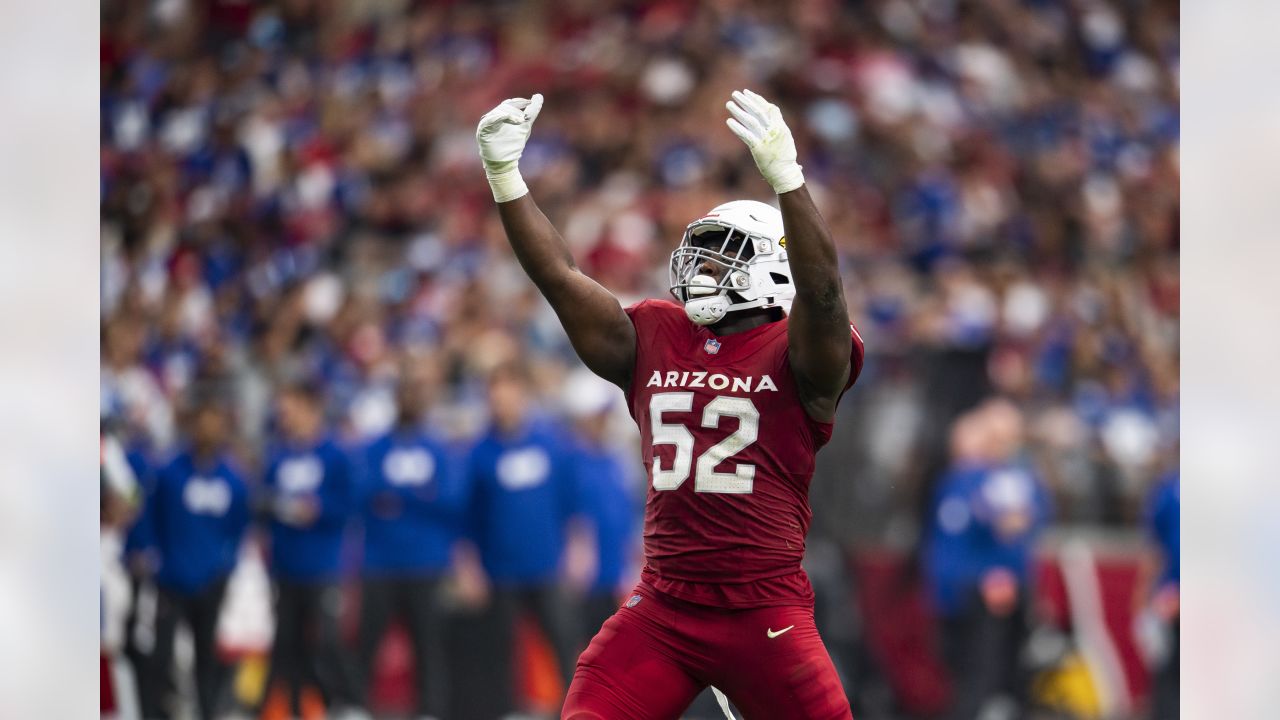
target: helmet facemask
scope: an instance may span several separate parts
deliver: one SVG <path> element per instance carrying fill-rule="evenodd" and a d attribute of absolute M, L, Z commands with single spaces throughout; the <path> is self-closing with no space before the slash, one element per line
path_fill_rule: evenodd
<path fill-rule="evenodd" d="M 732 309 L 739 309 L 745 301 L 738 293 L 750 287 L 749 261 L 754 254 L 753 238 L 741 229 L 730 224 L 711 220 L 703 220 L 690 225 L 686 230 L 679 247 L 672 253 L 669 268 L 670 290 L 674 297 L 684 305 L 690 320 L 700 325 L 709 325 L 719 321 Z M 718 277 L 702 273 L 703 266 L 709 263 L 719 268 Z"/>
<path fill-rule="evenodd" d="M 716 208 L 723 217 L 707 216 L 689 224 L 678 248 L 672 253 L 669 268 L 670 290 L 674 297 L 682 303 L 690 320 L 699 325 L 713 325 L 730 312 L 758 308 L 780 307 L 787 314 L 794 294 L 779 217 L 776 227 L 760 219 L 772 209 L 751 201 L 736 201 Z M 716 267 L 714 274 L 706 274 L 703 268 L 708 265 Z M 748 229 L 760 225 L 759 231 Z"/>

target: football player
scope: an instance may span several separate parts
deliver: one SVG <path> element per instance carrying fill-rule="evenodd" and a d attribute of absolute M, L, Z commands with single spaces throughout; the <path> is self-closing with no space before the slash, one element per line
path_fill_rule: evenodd
<path fill-rule="evenodd" d="M 675 719 L 708 684 L 724 692 L 748 719 L 851 718 L 846 696 L 814 623 L 812 587 L 801 565 L 811 513 L 807 493 L 817 450 L 830 439 L 838 401 L 860 373 L 864 346 L 849 321 L 832 238 L 805 185 L 792 136 L 777 107 L 751 91 L 733 92 L 726 124 L 748 147 L 762 175 L 777 195 L 780 210 L 759 201 L 738 200 L 717 206 L 689 224 L 670 261 L 671 300 L 646 300 L 624 309 L 614 296 L 579 270 L 563 240 L 529 195 L 517 164 L 543 103 L 542 95 L 506 100 L 482 118 L 476 131 L 479 150 L 507 236 L 522 267 L 555 310 L 580 358 L 592 371 L 622 388 L 641 433 L 643 458 L 650 478 L 644 522 L 645 565 L 640 583 L 582 653 L 562 711 L 563 719 Z"/>

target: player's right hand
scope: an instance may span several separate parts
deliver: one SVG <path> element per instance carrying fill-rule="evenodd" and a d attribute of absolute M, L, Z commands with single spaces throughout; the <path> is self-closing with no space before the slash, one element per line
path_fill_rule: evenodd
<path fill-rule="evenodd" d="M 804 183 L 802 168 L 797 161 L 797 152 L 791 132 L 783 118 L 779 108 L 751 90 L 745 89 L 741 91 L 734 91 L 726 105 L 731 117 L 726 121 L 729 129 L 747 145 L 760 172 L 778 195 L 794 190 Z"/>
<path fill-rule="evenodd" d="M 535 94 L 530 98 L 514 98 L 505 100 L 482 117 L 477 128 L 476 137 L 480 155 L 496 201 L 500 203 L 516 199 L 527 193 L 528 189 L 519 173 L 518 162 L 530 135 L 533 123 L 540 112 L 544 100 L 542 94 Z"/>

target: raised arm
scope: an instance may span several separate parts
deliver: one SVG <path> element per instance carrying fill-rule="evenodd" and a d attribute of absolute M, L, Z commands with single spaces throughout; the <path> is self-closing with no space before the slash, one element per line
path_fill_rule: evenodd
<path fill-rule="evenodd" d="M 731 130 L 748 146 L 759 169 L 778 195 L 786 235 L 788 257 L 796 292 L 789 314 L 788 333 L 791 366 L 808 414 L 815 419 L 828 422 L 834 419 L 837 401 L 849 380 L 851 369 L 851 332 L 834 243 L 806 187 L 792 136 L 777 107 L 751 91 L 733 92 L 727 107 L 732 117 L 727 122 Z"/>
<path fill-rule="evenodd" d="M 477 129 L 477 143 L 506 234 L 520 264 L 557 314 L 577 354 L 594 373 L 625 389 L 629 386 L 636 351 L 636 338 L 633 324 L 613 295 L 578 269 L 564 241 L 530 196 L 518 169 L 518 162 L 543 102 L 540 93 L 529 99 L 519 98 L 506 100 L 482 118 Z"/>

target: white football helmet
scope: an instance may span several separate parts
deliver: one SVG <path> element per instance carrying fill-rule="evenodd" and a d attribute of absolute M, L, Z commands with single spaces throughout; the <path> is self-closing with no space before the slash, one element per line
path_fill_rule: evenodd
<path fill-rule="evenodd" d="M 781 307 L 784 313 L 789 313 L 795 292 L 788 261 L 782 216 L 778 209 L 758 201 L 738 200 L 722 204 L 688 225 L 680 244 L 672 253 L 669 266 L 670 290 L 676 299 L 682 303 L 690 320 L 699 325 L 709 325 L 719 321 L 729 312 L 762 307 Z M 720 267 L 719 279 L 703 273 L 702 269 L 708 261 Z"/>

